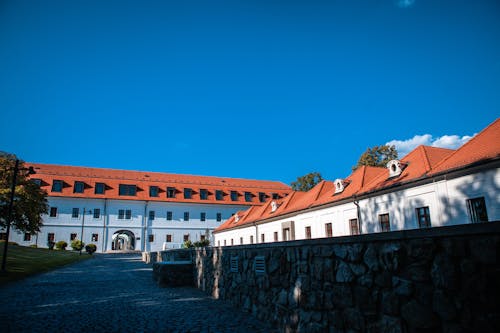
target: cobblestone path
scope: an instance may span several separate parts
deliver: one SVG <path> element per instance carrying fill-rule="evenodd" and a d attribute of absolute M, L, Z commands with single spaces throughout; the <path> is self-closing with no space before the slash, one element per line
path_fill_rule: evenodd
<path fill-rule="evenodd" d="M 40 275 L 0 288 L 0 332 L 9 332 L 161 332 L 273 332 L 268 325 L 245 313 L 233 308 L 229 303 L 211 298 L 195 288 L 159 288 L 152 279 L 152 267 L 142 262 L 137 254 L 120 255 L 99 254 L 91 259 Z"/>

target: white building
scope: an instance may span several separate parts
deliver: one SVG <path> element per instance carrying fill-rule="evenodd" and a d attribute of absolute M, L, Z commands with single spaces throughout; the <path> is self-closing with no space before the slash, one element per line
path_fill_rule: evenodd
<path fill-rule="evenodd" d="M 213 243 L 212 231 L 237 211 L 255 206 L 260 206 L 268 199 L 279 199 L 291 192 L 288 186 L 280 182 L 145 172 L 25 163 L 35 168 L 36 174 L 30 177 L 48 192 L 49 213 L 43 219 L 43 226 L 37 235 L 24 234 L 12 230 L 10 240 L 26 246 L 35 244 L 39 247 L 47 247 L 49 241 L 55 242 L 63 240 L 70 244 L 73 239 L 82 239 L 87 244 L 92 243 L 96 245 L 98 253 L 113 250 L 126 250 L 155 251 L 167 248 L 178 248 L 187 240 L 196 241 L 208 239 Z M 6 233 L 1 233 L 3 240 Z"/>
<path fill-rule="evenodd" d="M 223 246 L 351 235 L 366 233 L 433 227 L 500 220 L 500 119 L 498 119 L 463 146 L 456 150 L 419 146 L 402 159 L 389 162 L 386 168 L 370 167 L 360 167 L 347 178 L 321 182 L 308 192 L 293 192 L 281 199 L 271 201 L 260 207 L 252 207 L 233 216 L 214 232 L 215 245 Z"/>

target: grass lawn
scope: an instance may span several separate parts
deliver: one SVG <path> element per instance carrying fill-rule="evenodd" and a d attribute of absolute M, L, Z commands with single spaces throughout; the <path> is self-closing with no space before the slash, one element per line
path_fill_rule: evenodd
<path fill-rule="evenodd" d="M 31 275 L 48 271 L 67 264 L 90 258 L 92 257 L 83 251 L 81 257 L 78 252 L 68 250 L 64 251 L 51 250 L 39 248 L 32 248 L 9 244 L 8 248 L 6 268 L 7 272 L 6 274 L 0 272 L 0 286 L 4 285 L 9 282 L 19 280 Z M 0 261 L 3 257 L 4 241 L 0 241 Z"/>

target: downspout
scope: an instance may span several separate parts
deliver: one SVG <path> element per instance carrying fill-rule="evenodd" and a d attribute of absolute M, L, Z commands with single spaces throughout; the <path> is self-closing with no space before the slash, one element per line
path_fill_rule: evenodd
<path fill-rule="evenodd" d="M 105 197 L 104 202 L 103 223 L 103 234 L 102 251 L 103 253 L 106 251 L 107 245 L 108 229 L 106 228 L 107 216 L 107 200 Z"/>
<path fill-rule="evenodd" d="M 258 232 L 258 227 L 255 221 L 253 224 L 255 227 L 255 244 L 258 244 L 259 243 Z"/>
<path fill-rule="evenodd" d="M 362 226 L 361 213 L 359 203 L 359 199 L 358 201 L 354 195 L 354 199 L 353 203 L 356 205 L 357 213 L 358 225 L 359 229 L 359 233 L 362 234 Z"/>
<path fill-rule="evenodd" d="M 142 243 L 141 241 L 143 251 L 146 252 L 146 247 L 147 241 L 146 243 L 147 229 L 147 215 L 148 201 L 145 201 L 144 211 L 143 220 L 142 240 Z"/>

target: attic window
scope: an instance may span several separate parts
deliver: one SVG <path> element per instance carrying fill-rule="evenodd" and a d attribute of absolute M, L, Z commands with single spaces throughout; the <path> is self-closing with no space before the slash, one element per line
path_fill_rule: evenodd
<path fill-rule="evenodd" d="M 236 223 L 237 222 L 238 222 L 240 218 L 238 214 L 235 214 L 234 218 Z"/>
<path fill-rule="evenodd" d="M 277 210 L 278 206 L 276 202 L 274 201 L 272 201 L 271 204 L 271 212 L 275 212 Z"/>
<path fill-rule="evenodd" d="M 389 171 L 389 178 L 395 177 L 400 175 L 406 166 L 405 164 L 398 160 L 392 160 L 387 163 L 387 167 Z"/>
<path fill-rule="evenodd" d="M 341 179 L 337 179 L 334 181 L 335 187 L 335 192 L 333 193 L 337 194 L 343 192 L 344 189 L 347 184 Z"/>

